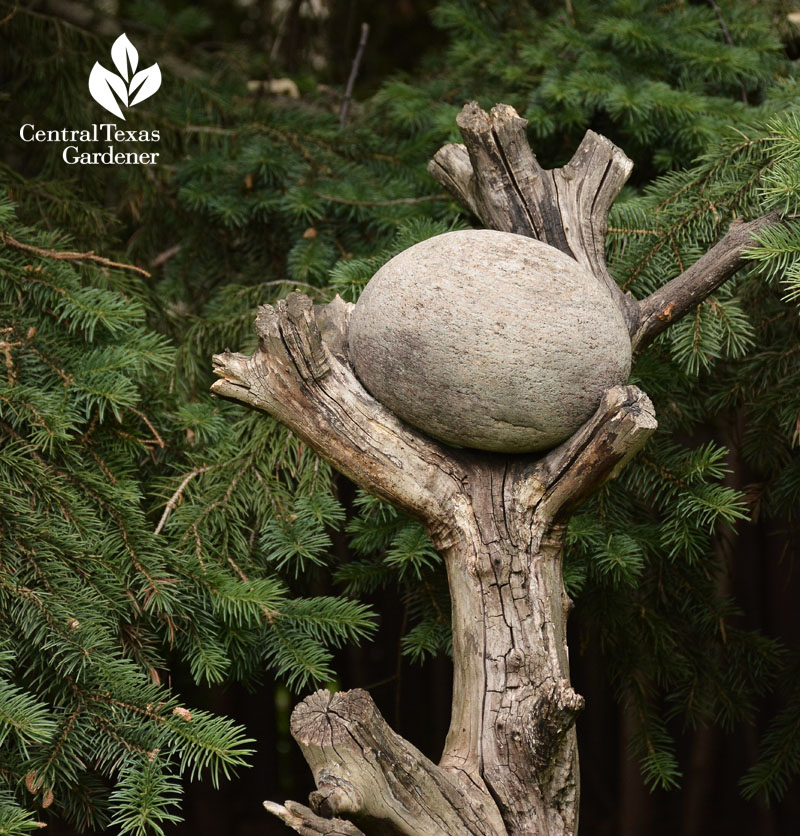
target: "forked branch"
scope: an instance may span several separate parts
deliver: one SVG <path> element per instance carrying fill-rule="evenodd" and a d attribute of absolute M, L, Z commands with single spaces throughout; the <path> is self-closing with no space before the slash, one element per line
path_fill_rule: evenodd
<path fill-rule="evenodd" d="M 457 492 L 464 475 L 464 468 L 450 449 L 404 424 L 368 394 L 355 376 L 345 355 L 346 335 L 352 305 L 337 298 L 327 305 L 316 308 L 307 296 L 293 292 L 274 306 L 260 307 L 255 325 L 259 336 L 259 349 L 251 356 L 227 352 L 213 357 L 215 374 L 220 377 L 211 388 L 217 395 L 251 405 L 273 415 L 353 481 L 397 506 L 418 519 L 449 519 L 449 499 Z"/>
<path fill-rule="evenodd" d="M 593 416 L 571 438 L 539 459 L 449 448 L 406 425 L 368 394 L 353 372 L 346 353 L 351 306 L 338 299 L 318 308 L 305 296 L 291 293 L 285 301 L 258 309 L 259 348 L 251 357 L 228 352 L 215 356 L 215 393 L 270 413 L 348 477 L 422 521 L 445 561 L 452 599 L 454 687 L 451 725 L 439 766 L 391 730 L 366 692 L 316 693 L 300 703 L 293 714 L 292 731 L 312 769 L 317 786 L 309 808 L 293 802 L 265 806 L 303 836 L 449 836 L 457 833 L 492 836 L 573 836 L 577 823 L 578 777 L 574 723 L 584 701 L 570 686 L 565 624 L 570 603 L 562 582 L 561 551 L 566 519 L 577 504 L 620 470 L 657 427 L 651 402 L 636 387 L 618 386 L 608 390 Z M 622 293 L 605 268 L 604 247 L 608 210 L 631 170 L 630 160 L 609 141 L 590 131 L 568 165 L 551 171 L 541 169 L 526 141 L 525 122 L 509 106 L 499 105 L 487 114 L 471 103 L 458 119 L 466 145 L 447 145 L 435 157 L 430 170 L 490 227 L 535 237 L 571 255 L 587 268 L 587 281 L 600 281 L 614 298 L 628 326 L 635 353 L 712 292 L 742 264 L 742 251 L 755 232 L 779 221 L 775 215 L 734 226 L 721 242 L 683 274 L 640 303 Z"/>
<path fill-rule="evenodd" d="M 539 521 L 540 528 L 572 509 L 611 478 L 640 450 L 657 427 L 653 405 L 645 393 L 633 386 L 616 386 L 606 393 L 594 415 L 568 440 L 538 461 L 526 467 L 531 485 L 543 487 L 542 498 L 534 507 L 534 520 Z"/>
<path fill-rule="evenodd" d="M 285 302 L 258 311 L 259 348 L 251 357 L 228 353 L 215 357 L 215 393 L 267 411 L 298 433 L 320 454 L 368 490 L 413 513 L 424 522 L 445 559 L 453 598 L 454 696 L 452 722 L 441 764 L 437 766 L 389 728 L 365 691 L 314 694 L 296 707 L 291 728 L 314 773 L 318 789 L 311 795 L 311 809 L 289 802 L 267 807 L 297 831 L 312 836 L 357 836 L 358 832 L 431 836 L 448 836 L 453 833 L 519 836 L 546 816 L 550 834 L 572 833 L 577 783 L 574 719 L 584 703 L 570 686 L 565 637 L 566 613 L 560 565 L 560 536 L 550 531 L 558 514 L 603 482 L 640 446 L 656 425 L 648 399 L 632 386 L 611 389 L 592 419 L 570 440 L 537 463 L 526 457 L 494 456 L 446 447 L 407 427 L 370 396 L 352 372 L 345 351 L 349 307 L 340 300 L 316 309 L 308 298 L 292 293 Z"/>
<path fill-rule="evenodd" d="M 345 815 L 357 824 L 381 822 L 381 831 L 404 836 L 450 836 L 455 833 L 476 836 L 496 836 L 506 831 L 496 805 L 487 791 L 438 767 L 388 726 L 367 692 L 357 689 L 332 695 L 329 691 L 318 691 L 297 706 L 292 715 L 291 730 L 314 774 L 317 790 L 310 795 L 310 802 L 316 813 L 328 817 Z"/>
<path fill-rule="evenodd" d="M 498 104 L 487 114 L 473 101 L 463 108 L 457 119 L 465 144 L 444 146 L 429 163 L 428 171 L 441 183 L 472 210 L 488 228 L 525 235 L 549 244 L 574 258 L 608 289 L 628 321 L 629 301 L 609 275 L 605 263 L 605 242 L 609 209 L 631 172 L 633 164 L 621 150 L 604 137 L 589 130 L 568 165 L 547 171 L 540 166 L 528 143 L 525 130 L 527 123 L 511 106 Z"/>

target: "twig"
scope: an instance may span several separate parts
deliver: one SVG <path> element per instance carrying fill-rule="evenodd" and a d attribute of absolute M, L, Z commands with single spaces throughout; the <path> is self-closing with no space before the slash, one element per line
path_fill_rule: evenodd
<path fill-rule="evenodd" d="M 302 0 L 294 0 L 286 10 L 279 24 L 275 39 L 270 50 L 269 59 L 270 66 L 272 65 L 278 54 L 286 32 L 287 24 L 290 18 L 297 16 Z"/>
<path fill-rule="evenodd" d="M 19 3 L 15 2 L 11 10 L 0 22 L 0 26 L 4 25 L 14 18 L 19 8 Z"/>
<path fill-rule="evenodd" d="M 728 45 L 733 47 L 734 43 L 721 12 L 721 10 L 715 0 L 709 0 L 709 4 L 713 9 L 718 19 L 723 36 Z"/>
<path fill-rule="evenodd" d="M 44 249 L 23 243 L 18 241 L 8 234 L 0 232 L 0 240 L 7 245 L 24 251 L 33 253 L 41 257 L 69 261 L 90 260 L 108 267 L 131 270 L 150 278 L 151 274 L 139 266 L 116 262 L 97 255 L 92 251 L 84 252 L 58 251 L 50 249 Z"/>
<path fill-rule="evenodd" d="M 250 582 L 248 577 L 241 569 L 229 554 L 226 559 L 243 582 L 248 583 Z"/>
<path fill-rule="evenodd" d="M 162 266 L 167 261 L 181 251 L 183 245 L 176 244 L 161 252 L 153 258 L 150 264 L 150 268 L 156 268 Z"/>
<path fill-rule="evenodd" d="M 194 470 L 187 474 L 177 489 L 167 503 L 161 518 L 154 532 L 156 535 L 160 533 L 167 520 L 168 516 L 175 507 L 186 487 L 193 478 L 209 470 L 211 466 L 206 466 Z"/>
<path fill-rule="evenodd" d="M 355 206 L 382 206 L 405 205 L 414 205 L 426 202 L 435 201 L 448 201 L 453 199 L 448 195 L 443 194 L 431 195 L 427 195 L 414 198 L 400 198 L 381 201 L 371 201 L 347 199 L 320 193 L 316 193 L 317 197 L 331 202 Z"/>
<path fill-rule="evenodd" d="M 346 123 L 348 111 L 354 84 L 357 76 L 369 33 L 369 24 L 365 22 L 361 24 L 361 36 L 348 80 L 340 112 L 340 126 L 344 126 Z"/>
<path fill-rule="evenodd" d="M 233 136 L 238 135 L 240 131 L 233 129 L 225 128 L 217 126 L 185 124 L 180 126 L 186 133 L 201 133 L 225 136 Z"/>
<path fill-rule="evenodd" d="M 606 229 L 609 234 L 651 235 L 662 236 L 663 232 L 659 230 L 642 228 L 630 228 L 610 226 Z"/>
<path fill-rule="evenodd" d="M 151 431 L 154 437 L 155 443 L 157 443 L 160 448 L 165 449 L 166 445 L 162 438 L 154 426 L 144 413 L 136 408 L 128 407 L 129 410 L 141 418 Z"/>

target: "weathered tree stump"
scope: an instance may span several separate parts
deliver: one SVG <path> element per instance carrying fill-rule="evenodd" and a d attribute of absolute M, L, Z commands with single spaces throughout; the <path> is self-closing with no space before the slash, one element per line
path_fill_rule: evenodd
<path fill-rule="evenodd" d="M 318 789 L 309 798 L 313 810 L 293 802 L 264 806 L 304 836 L 349 836 L 490 834 L 496 836 L 571 836 L 577 829 L 579 782 L 574 721 L 584 702 L 570 686 L 565 627 L 570 604 L 562 582 L 561 553 L 566 520 L 577 504 L 615 474 L 640 449 L 657 425 L 648 396 L 632 386 L 610 387 L 592 417 L 566 441 L 540 458 L 454 449 L 410 427 L 370 395 L 355 376 L 348 354 L 349 320 L 354 306 L 339 299 L 317 308 L 304 295 L 290 294 L 285 301 L 258 309 L 259 348 L 251 357 L 228 352 L 215 356 L 215 394 L 264 410 L 283 422 L 349 478 L 423 522 L 446 564 L 452 599 L 454 687 L 451 725 L 438 766 L 391 730 L 364 690 L 332 695 L 322 690 L 300 702 L 292 716 L 292 732 L 312 769 Z M 605 269 L 604 246 L 608 210 L 631 170 L 631 163 L 614 144 L 590 131 L 568 165 L 550 172 L 540 168 L 525 138 L 525 122 L 508 106 L 498 105 L 488 115 L 474 103 L 466 106 L 457 120 L 466 144 L 446 146 L 435 155 L 429 170 L 490 228 L 531 236 L 561 250 L 586 268 L 586 275 L 607 291 L 625 321 L 635 354 L 727 279 L 742 263 L 741 252 L 753 232 L 778 221 L 775 215 L 739 224 L 695 265 L 640 303 L 620 291 Z"/>

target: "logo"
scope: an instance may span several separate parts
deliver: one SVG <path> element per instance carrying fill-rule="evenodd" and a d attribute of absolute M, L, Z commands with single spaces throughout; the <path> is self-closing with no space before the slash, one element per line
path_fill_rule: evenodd
<path fill-rule="evenodd" d="M 126 35 L 122 33 L 111 46 L 111 58 L 120 75 L 109 71 L 96 61 L 90 73 L 88 84 L 91 95 L 101 106 L 114 115 L 125 120 L 120 104 L 127 108 L 132 107 L 153 95 L 160 88 L 162 80 L 161 72 L 157 63 L 137 72 L 139 56 L 137 51 Z"/>
<path fill-rule="evenodd" d="M 69 165 L 157 165 L 160 152 L 152 150 L 160 140 L 160 131 L 141 128 L 136 130 L 120 129 L 117 123 L 103 123 L 80 127 L 38 128 L 33 122 L 21 125 L 19 135 L 22 142 L 63 144 L 61 155 L 63 162 Z M 122 108 L 131 108 L 159 91 L 162 81 L 161 71 L 157 63 L 145 69 L 137 71 L 139 59 L 138 52 L 126 35 L 122 33 L 111 46 L 111 57 L 118 74 L 109 71 L 98 62 L 93 65 L 88 82 L 89 91 L 96 102 L 119 119 L 125 121 Z"/>

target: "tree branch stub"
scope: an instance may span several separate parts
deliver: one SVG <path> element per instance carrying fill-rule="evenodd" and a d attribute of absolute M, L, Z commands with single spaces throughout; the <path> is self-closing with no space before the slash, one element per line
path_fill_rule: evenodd
<path fill-rule="evenodd" d="M 300 436 L 325 459 L 358 484 L 421 520 L 447 518 L 449 497 L 456 493 L 464 476 L 463 466 L 448 448 L 404 424 L 366 392 L 356 378 L 343 353 L 351 305 L 338 299 L 316 310 L 308 297 L 294 292 L 274 306 L 261 306 L 255 325 L 260 338 L 258 350 L 250 357 L 229 352 L 214 356 L 214 371 L 221 379 L 212 384 L 212 392 L 268 412 Z"/>
<path fill-rule="evenodd" d="M 605 238 L 610 207 L 630 174 L 633 164 L 622 151 L 604 137 L 589 130 L 569 163 L 560 169 L 546 170 L 540 166 L 527 141 L 525 130 L 527 123 L 508 105 L 496 105 L 488 115 L 473 101 L 465 106 L 457 119 L 465 145 L 447 145 L 434 156 L 428 168 L 432 175 L 475 213 L 486 227 L 533 237 L 558 249 L 577 260 L 605 285 L 630 325 L 634 314 L 633 305 L 609 275 L 605 263 Z"/>
<path fill-rule="evenodd" d="M 435 765 L 413 746 L 390 729 L 366 691 L 356 690 L 334 694 L 320 690 L 297 705 L 292 715 L 291 730 L 313 772 L 318 789 L 310 798 L 317 813 L 328 815 L 346 815 L 369 832 L 391 833 L 406 836 L 443 836 L 456 833 L 488 836 L 504 832 L 503 820 L 489 793 Z"/>
<path fill-rule="evenodd" d="M 365 836 L 365 834 L 349 821 L 338 818 L 325 818 L 316 814 L 310 808 L 293 801 L 287 801 L 282 805 L 269 801 L 264 801 L 263 805 L 268 812 L 279 818 L 288 826 L 303 836 Z"/>

